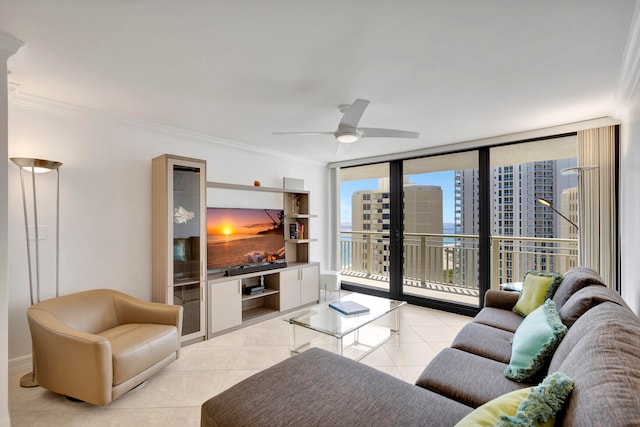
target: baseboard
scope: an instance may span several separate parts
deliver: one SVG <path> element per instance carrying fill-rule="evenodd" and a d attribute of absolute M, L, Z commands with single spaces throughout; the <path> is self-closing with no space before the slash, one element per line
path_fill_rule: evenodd
<path fill-rule="evenodd" d="M 25 374 L 32 371 L 32 355 L 28 355 L 8 360 L 8 376 L 10 377 Z"/>

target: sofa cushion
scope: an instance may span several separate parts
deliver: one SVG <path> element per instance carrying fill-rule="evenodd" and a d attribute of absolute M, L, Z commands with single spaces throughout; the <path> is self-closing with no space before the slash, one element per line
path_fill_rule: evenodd
<path fill-rule="evenodd" d="M 551 298 L 562 281 L 562 275 L 554 273 L 543 273 L 534 271 L 530 271 L 526 274 L 521 293 L 513 309 L 513 311 L 523 316 L 526 316 L 540 306 L 546 299 Z"/>
<path fill-rule="evenodd" d="M 504 375 L 508 378 L 519 382 L 531 380 L 545 365 L 567 332 L 567 328 L 561 321 L 555 308 L 555 303 L 549 299 L 542 305 L 527 316 L 514 334 L 513 339 L 511 356 L 508 367 L 504 370 Z"/>
<path fill-rule="evenodd" d="M 506 364 L 453 348 L 445 348 L 435 356 L 423 371 L 415 384 L 475 408 L 505 393 L 530 386 L 532 384 L 519 383 L 506 378 L 503 374 Z"/>
<path fill-rule="evenodd" d="M 485 307 L 474 317 L 473 322 L 486 325 L 511 332 L 515 332 L 522 322 L 524 317 L 510 310 L 506 310 L 498 308 L 489 307 Z"/>
<path fill-rule="evenodd" d="M 176 351 L 176 343 L 178 339 L 178 332 L 176 326 L 157 324 L 124 324 L 97 334 L 108 339 L 111 345 L 113 364 L 113 385 L 117 385 L 125 381 L 165 358 Z"/>
<path fill-rule="evenodd" d="M 479 407 L 460 421 L 455 427 L 478 427 L 531 425 L 548 427 L 555 425 L 555 417 L 572 390 L 573 382 L 565 375 L 561 373 L 553 373 L 545 378 L 540 384 L 505 394 Z"/>
<path fill-rule="evenodd" d="M 474 322 L 470 322 L 462 328 L 453 341 L 451 347 L 508 364 L 510 360 L 511 354 L 513 333 L 511 332 Z"/>
<path fill-rule="evenodd" d="M 628 308 L 609 302 L 604 302 L 590 309 L 579 318 L 568 331 L 552 359 L 549 367 L 550 371 L 561 371 L 573 379 L 574 389 L 563 413 L 558 419 L 559 425 L 570 426 L 590 425 L 607 426 L 640 426 L 640 351 L 640 319 Z"/>
<path fill-rule="evenodd" d="M 593 307 L 607 301 L 626 306 L 626 304 L 616 292 L 603 286 L 591 285 L 583 288 L 579 290 L 574 294 L 564 303 L 559 311 L 560 318 L 567 327 L 571 327 L 580 316 Z"/>
<path fill-rule="evenodd" d="M 502 309 L 507 310 L 512 310 L 518 299 L 520 295 L 520 292 L 509 291 L 493 289 L 489 289 L 485 294 L 483 307 L 490 307 Z"/>
<path fill-rule="evenodd" d="M 319 425 L 336 426 L 385 426 L 394 425 L 451 426 L 472 411 L 470 407 L 410 384 L 363 364 L 317 348 L 313 348 L 258 373 L 246 379 L 205 402 L 201 409 L 201 426 L 315 426 Z"/>
<path fill-rule="evenodd" d="M 553 299 L 556 304 L 557 309 L 560 310 L 567 300 L 575 293 L 579 290 L 587 286 L 596 285 L 605 286 L 602 277 L 595 271 L 586 267 L 575 267 L 564 274 L 562 282 L 553 296 Z"/>

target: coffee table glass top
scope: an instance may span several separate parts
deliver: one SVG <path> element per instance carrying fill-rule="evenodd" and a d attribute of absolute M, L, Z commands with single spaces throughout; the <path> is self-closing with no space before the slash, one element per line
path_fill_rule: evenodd
<path fill-rule="evenodd" d="M 363 294 L 354 293 L 339 299 L 339 301 L 352 301 L 367 307 L 370 311 L 365 314 L 347 316 L 329 307 L 330 303 L 335 301 L 324 303 L 306 310 L 294 313 L 292 315 L 283 317 L 283 320 L 287 321 L 291 324 L 301 326 L 339 338 L 345 337 L 344 336 L 406 304 L 406 302 L 387 299 Z"/>

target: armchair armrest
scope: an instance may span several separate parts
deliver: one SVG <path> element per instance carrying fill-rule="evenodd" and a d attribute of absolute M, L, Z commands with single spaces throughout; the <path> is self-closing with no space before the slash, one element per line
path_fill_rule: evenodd
<path fill-rule="evenodd" d="M 484 307 L 489 307 L 502 309 L 507 310 L 511 310 L 515 305 L 519 297 L 519 293 L 515 292 L 490 289 L 485 294 L 484 303 Z"/>
<path fill-rule="evenodd" d="M 130 323 L 148 323 L 163 324 L 175 326 L 181 331 L 182 325 L 183 307 L 178 305 L 172 305 L 145 301 L 123 294 L 119 294 L 114 297 L 114 304 L 118 318 L 121 324 Z"/>
<path fill-rule="evenodd" d="M 113 380 L 111 344 L 106 338 L 96 335 L 76 330 L 65 325 L 53 314 L 45 310 L 31 307 L 28 311 L 28 320 L 32 338 L 34 368 L 38 382 L 43 387 L 60 394 L 78 398 L 94 404 L 103 405 L 111 401 L 112 384 Z"/>

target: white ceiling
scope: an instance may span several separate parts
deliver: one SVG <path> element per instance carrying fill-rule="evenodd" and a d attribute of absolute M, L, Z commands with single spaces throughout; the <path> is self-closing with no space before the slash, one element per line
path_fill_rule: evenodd
<path fill-rule="evenodd" d="M 182 0 L 0 0 L 0 30 L 26 42 L 10 62 L 10 83 L 19 84 L 19 92 L 172 127 L 246 145 L 255 145 L 327 162 L 414 150 L 612 115 L 623 59 L 637 0 L 387 0 Z M 332 136 L 272 136 L 277 131 L 334 131 L 341 117 L 338 107 L 357 98 L 372 100 L 359 125 L 420 131 L 419 140 L 375 138 L 360 140 L 336 156 L 337 143 Z"/>

